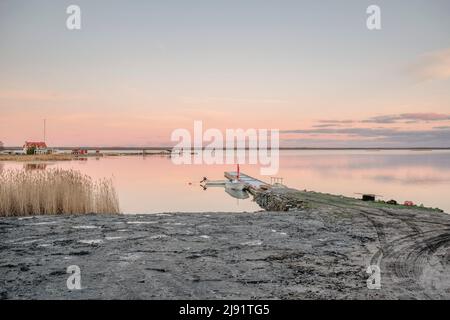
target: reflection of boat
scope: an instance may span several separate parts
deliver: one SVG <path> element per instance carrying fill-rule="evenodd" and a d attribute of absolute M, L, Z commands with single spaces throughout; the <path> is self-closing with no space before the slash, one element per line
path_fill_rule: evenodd
<path fill-rule="evenodd" d="M 226 182 L 225 185 L 225 189 L 231 190 L 235 190 L 240 191 L 244 190 L 246 186 L 245 183 L 241 182 L 237 180 L 231 180 L 233 181 Z"/>
<path fill-rule="evenodd" d="M 249 198 L 249 196 L 248 192 L 244 191 L 242 191 L 230 189 L 225 188 L 225 192 L 229 194 L 231 196 L 238 199 L 245 199 Z"/>

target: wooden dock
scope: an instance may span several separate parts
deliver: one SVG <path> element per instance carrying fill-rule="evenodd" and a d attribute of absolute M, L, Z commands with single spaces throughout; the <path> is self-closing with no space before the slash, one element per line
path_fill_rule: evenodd
<path fill-rule="evenodd" d="M 262 190 L 266 190 L 270 188 L 272 186 L 271 185 L 265 182 L 240 172 L 239 177 L 239 181 L 245 183 L 248 190 L 252 193 Z M 233 171 L 231 172 L 225 172 L 224 175 L 227 179 L 232 180 L 236 180 L 237 178 L 237 172 Z"/>

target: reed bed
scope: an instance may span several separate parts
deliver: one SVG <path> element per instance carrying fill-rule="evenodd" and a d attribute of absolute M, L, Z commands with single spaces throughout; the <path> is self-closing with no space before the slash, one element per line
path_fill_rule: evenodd
<path fill-rule="evenodd" d="M 39 161 L 68 161 L 72 160 L 77 157 L 76 156 L 69 154 L 53 154 L 31 155 L 9 155 L 1 154 L 0 157 L 0 161 L 16 161 L 20 162 Z"/>
<path fill-rule="evenodd" d="M 54 169 L 35 171 L 13 170 L 10 169 L 0 172 L 0 216 L 58 215 L 61 214 L 87 214 L 91 213 L 104 214 L 116 214 L 120 213 L 118 197 L 111 179 L 102 179 L 95 181 L 90 177 L 73 170 Z"/>

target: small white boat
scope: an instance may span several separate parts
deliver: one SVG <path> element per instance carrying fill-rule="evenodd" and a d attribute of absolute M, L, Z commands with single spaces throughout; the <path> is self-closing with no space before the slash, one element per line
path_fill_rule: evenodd
<path fill-rule="evenodd" d="M 245 183 L 241 182 L 240 179 L 240 168 L 238 163 L 237 165 L 237 179 L 232 180 L 230 181 L 225 184 L 225 188 L 228 189 L 237 191 L 241 191 L 245 190 L 246 186 Z"/>
<path fill-rule="evenodd" d="M 205 187 L 224 186 L 225 186 L 228 181 L 226 180 L 207 180 L 204 182 Z"/>

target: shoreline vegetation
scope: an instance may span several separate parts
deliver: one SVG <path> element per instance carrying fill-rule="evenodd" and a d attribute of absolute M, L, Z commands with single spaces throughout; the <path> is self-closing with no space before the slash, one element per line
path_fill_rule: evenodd
<path fill-rule="evenodd" d="M 21 153 L 14 153 L 22 149 L 15 147 L 11 148 L 4 148 L 2 153 L 0 153 L 0 161 L 14 161 L 21 162 L 44 161 L 66 161 L 83 159 L 88 158 L 93 158 L 117 156 L 171 156 L 173 151 L 181 152 L 181 150 L 175 149 L 175 150 L 171 147 L 162 148 L 152 147 L 143 148 L 131 147 L 125 147 L 107 148 L 103 147 L 97 148 L 83 148 L 92 153 L 80 154 L 73 154 L 69 152 L 70 148 L 65 147 L 56 149 L 62 151 L 61 153 L 41 154 L 37 154 L 29 155 Z M 391 148 L 307 148 L 298 148 L 280 147 L 279 150 L 327 151 L 349 151 L 356 150 L 372 152 L 373 151 L 393 151 L 397 150 L 402 151 L 429 151 L 450 150 L 450 147 L 440 147 L 436 148 L 430 147 Z M 195 153 L 195 148 L 190 150 L 192 154 Z M 201 148 L 204 150 L 208 150 L 208 148 Z M 249 148 L 245 148 L 244 150 L 249 150 Z"/>
<path fill-rule="evenodd" d="M 24 154 L 18 155 L 13 155 L 15 154 L 9 155 L 10 154 L 6 155 L 0 155 L 0 161 L 16 161 L 20 162 L 37 161 L 69 161 L 74 159 L 76 157 L 69 154 L 52 154 L 28 155 Z"/>
<path fill-rule="evenodd" d="M 422 147 L 416 146 L 418 147 L 279 147 L 278 150 L 450 150 L 450 146 L 446 147 Z M 128 147 L 119 146 L 115 147 L 83 147 L 83 149 L 90 151 L 108 151 L 112 150 L 121 151 L 162 151 L 171 151 L 174 149 L 181 149 L 176 147 L 149 147 L 145 146 L 141 147 Z M 9 146 L 11 147 L 4 147 L 0 150 L 7 151 L 20 151 L 24 148 L 20 147 Z M 51 148 L 57 150 L 70 151 L 74 149 L 79 149 L 79 147 L 53 147 Z M 207 146 L 202 148 L 203 149 L 211 149 Z M 201 148 L 196 147 L 192 147 L 192 149 L 199 149 Z M 239 148 L 242 149 L 251 149 L 247 147 L 245 148 Z M 223 150 L 227 150 L 224 146 Z"/>
<path fill-rule="evenodd" d="M 103 147 L 97 148 L 83 148 L 92 153 L 80 154 L 73 154 L 69 152 L 70 148 L 64 147 L 54 149 L 63 151 L 59 153 L 43 154 L 37 154 L 29 155 L 21 153 L 15 153 L 22 149 L 15 147 L 10 148 L 3 148 L 3 150 L 0 154 L 0 161 L 14 161 L 21 162 L 44 161 L 66 161 L 83 159 L 88 158 L 93 158 L 117 156 L 171 156 L 173 151 L 181 152 L 182 150 L 175 149 L 171 147 L 160 148 L 154 147 L 141 148 L 133 147 L 125 147 L 107 148 Z M 279 150 L 327 151 L 349 151 L 356 150 L 372 152 L 373 151 L 393 151 L 397 150 L 402 151 L 429 151 L 450 150 L 450 147 L 440 147 L 436 148 L 430 147 L 391 148 L 305 148 L 298 148 L 280 147 Z M 197 149 L 193 148 L 189 150 L 193 155 Z M 201 148 L 204 150 L 209 150 L 209 148 Z M 249 150 L 249 148 L 245 148 L 244 150 Z"/>
<path fill-rule="evenodd" d="M 20 162 L 43 161 L 68 161 L 89 158 L 93 158 L 113 156 L 141 156 L 164 155 L 171 155 L 167 152 L 144 152 L 128 153 L 112 152 L 110 153 L 95 153 L 79 155 L 67 153 L 47 154 L 36 154 L 32 155 L 20 154 L 0 154 L 0 161 L 15 161 Z"/>
<path fill-rule="evenodd" d="M 391 210 L 400 214 L 405 211 L 445 213 L 442 209 L 438 208 L 428 207 L 421 205 L 412 205 L 408 206 L 401 204 L 393 204 L 382 200 L 372 201 L 363 201 L 361 199 L 312 191 L 303 191 L 291 188 L 274 188 L 264 192 L 260 192 L 255 195 L 255 200 L 261 208 L 267 211 L 297 211 L 313 209 L 318 206 L 326 206 L 339 207 L 349 209 L 366 207 L 376 210 Z"/>
<path fill-rule="evenodd" d="M 118 197 L 112 182 L 110 179 L 93 180 L 88 176 L 74 170 L 53 169 L 42 171 L 31 171 L 13 170 L 11 169 L 0 172 L 0 217 L 17 216 L 53 215 L 74 214 L 119 214 L 120 212 Z"/>

